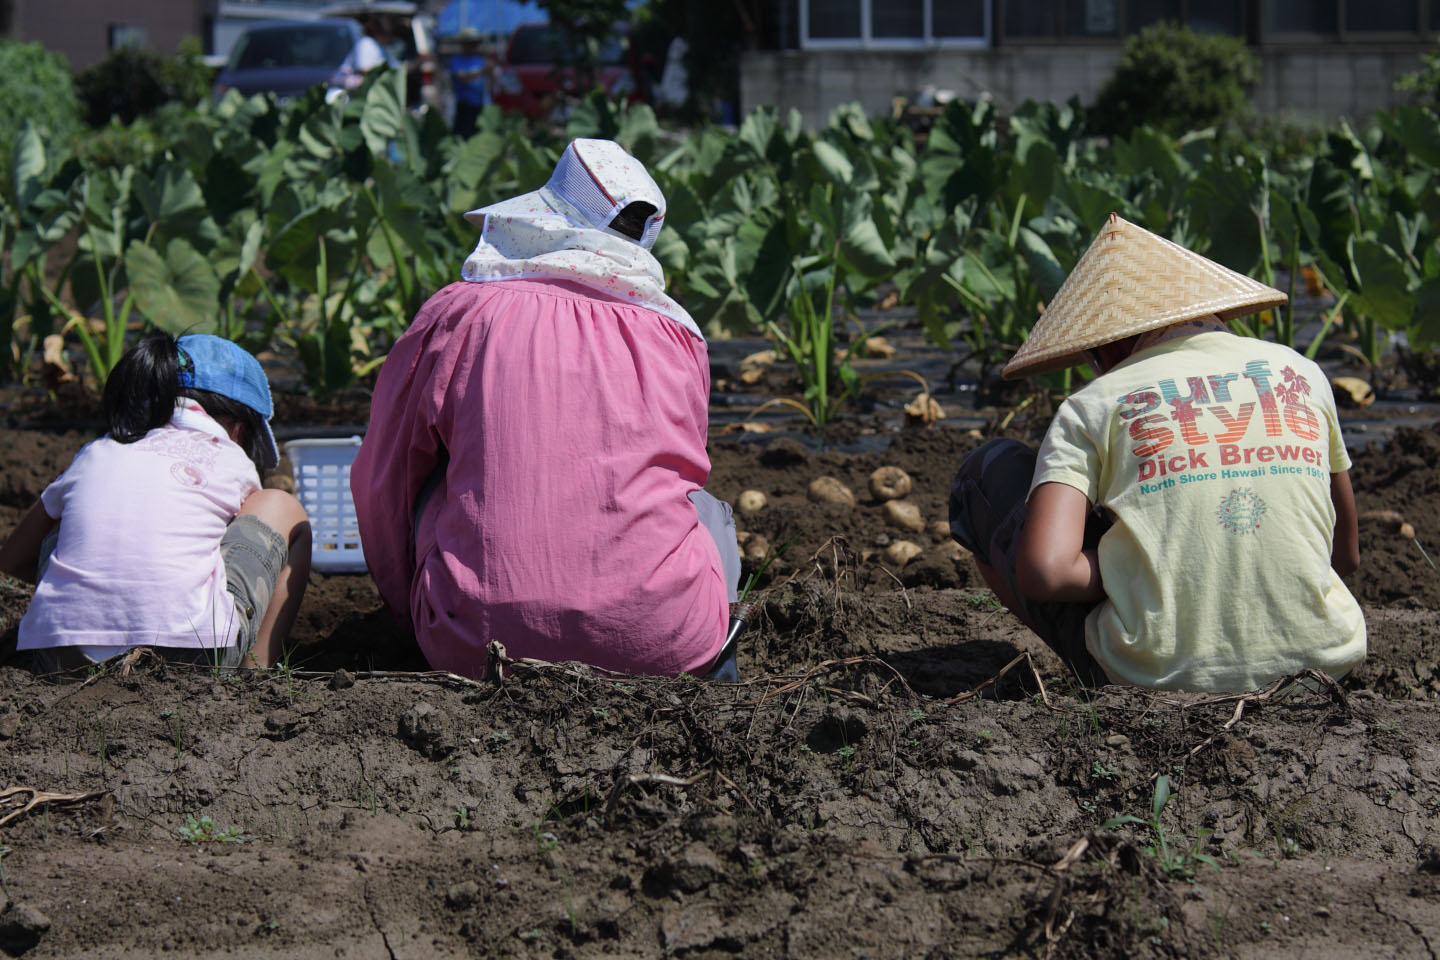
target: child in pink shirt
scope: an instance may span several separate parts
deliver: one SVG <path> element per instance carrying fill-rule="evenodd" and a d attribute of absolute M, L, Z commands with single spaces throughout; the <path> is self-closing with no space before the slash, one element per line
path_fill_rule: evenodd
<path fill-rule="evenodd" d="M 273 467 L 279 457 L 268 421 L 273 412 L 268 383 L 257 360 L 234 343 L 214 336 L 153 334 L 126 353 L 107 379 L 103 399 L 109 433 L 82 448 L 68 469 L 44 491 L 0 551 L 0 571 L 38 584 L 19 629 L 18 649 L 34 651 L 34 665 L 41 671 L 81 668 L 142 645 L 158 648 L 168 659 L 229 667 L 245 662 L 269 666 L 295 617 L 309 573 L 310 533 L 305 511 L 290 493 L 260 488 L 258 468 Z"/>

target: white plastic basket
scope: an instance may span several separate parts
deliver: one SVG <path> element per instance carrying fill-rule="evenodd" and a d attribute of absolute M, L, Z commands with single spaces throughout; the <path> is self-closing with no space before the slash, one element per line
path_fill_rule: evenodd
<path fill-rule="evenodd" d="M 297 497 L 309 515 L 312 532 L 312 568 L 324 572 L 365 572 L 367 568 L 350 488 L 351 467 L 361 444 L 360 436 L 359 437 L 291 440 L 285 444 L 286 454 L 292 464 Z"/>

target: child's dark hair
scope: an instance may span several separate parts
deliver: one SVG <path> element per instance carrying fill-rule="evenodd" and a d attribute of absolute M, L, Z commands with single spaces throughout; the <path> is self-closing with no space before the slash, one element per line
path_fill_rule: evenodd
<path fill-rule="evenodd" d="M 610 224 L 611 228 L 624 235 L 638 242 L 642 239 L 648 219 L 656 213 L 657 209 L 654 205 L 644 201 L 634 201 L 622 209 L 612 220 Z"/>
<path fill-rule="evenodd" d="M 239 444 L 259 469 L 265 455 L 263 418 L 258 412 L 240 402 L 213 392 L 181 386 L 179 378 L 182 369 L 188 369 L 191 360 L 181 357 L 176 338 L 166 333 L 154 333 L 143 338 L 123 356 L 111 372 L 104 389 L 102 405 L 110 436 L 118 442 L 128 444 L 140 439 L 150 431 L 169 422 L 180 397 L 192 399 L 214 419 L 226 427 L 233 423 L 241 425 Z"/>

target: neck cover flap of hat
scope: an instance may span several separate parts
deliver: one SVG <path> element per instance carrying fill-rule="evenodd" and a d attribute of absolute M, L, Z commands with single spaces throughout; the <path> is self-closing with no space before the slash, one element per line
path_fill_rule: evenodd
<path fill-rule="evenodd" d="M 472 283 L 512 279 L 557 279 L 585 285 L 619 300 L 650 309 L 677 322 L 703 340 L 700 329 L 684 308 L 664 292 L 665 282 L 660 264 L 649 251 L 663 222 L 666 200 L 641 163 L 611 141 L 577 139 L 568 145 L 548 183 L 541 189 L 466 213 L 469 220 L 483 224 L 480 241 L 463 265 L 462 278 Z M 609 226 L 617 213 L 636 200 L 655 207 L 638 242 Z"/>
<path fill-rule="evenodd" d="M 1058 370 L 1084 362 L 1086 350 L 1183 321 L 1215 314 L 1224 321 L 1286 303 L 1286 294 L 1229 269 L 1112 214 L 1102 230 L 1060 288 L 1002 374 L 1007 380 Z"/>

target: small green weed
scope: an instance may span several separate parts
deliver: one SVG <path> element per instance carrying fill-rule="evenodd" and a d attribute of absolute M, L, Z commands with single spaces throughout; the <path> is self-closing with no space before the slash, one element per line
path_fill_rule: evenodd
<path fill-rule="evenodd" d="M 513 738 L 509 731 L 501 729 L 493 731 L 489 734 L 489 739 L 492 744 L 501 744 L 510 742 Z"/>
<path fill-rule="evenodd" d="M 453 811 L 452 816 L 455 822 L 456 829 L 460 830 L 464 830 L 469 828 L 471 821 L 470 812 L 467 807 L 462 805 L 458 807 Z"/>
<path fill-rule="evenodd" d="M 559 844 L 558 838 L 553 833 L 541 830 L 546 820 L 535 821 L 532 827 L 532 834 L 535 840 L 538 852 L 544 853 L 556 850 Z"/>
<path fill-rule="evenodd" d="M 1108 830 L 1128 823 L 1149 828 L 1155 839 L 1145 850 L 1157 859 L 1162 869 L 1169 875 L 1193 880 L 1199 864 L 1207 864 L 1219 870 L 1217 858 L 1200 851 L 1204 842 L 1214 831 L 1201 830 L 1193 841 L 1188 842 L 1183 835 L 1170 835 L 1161 822 L 1162 814 L 1172 795 L 1168 775 L 1159 775 L 1156 780 L 1152 803 L 1152 818 L 1147 820 L 1131 815 L 1124 815 L 1105 821 L 1102 826 Z M 1171 844 L 1178 839 L 1179 844 Z"/>
<path fill-rule="evenodd" d="M 220 828 L 209 815 L 203 815 L 199 818 L 189 815 L 185 826 L 178 828 L 177 832 L 182 839 L 192 844 L 211 843 L 247 843 L 256 839 L 253 835 L 247 834 L 240 827 Z"/>
<path fill-rule="evenodd" d="M 958 599 L 962 604 L 978 611 L 996 611 L 1004 609 L 1004 605 L 993 592 L 983 591 L 975 593 L 964 594 Z"/>
<path fill-rule="evenodd" d="M 1114 781 L 1120 772 L 1116 767 L 1108 765 L 1097 759 L 1092 763 L 1092 774 L 1095 778 L 1110 781 Z"/>
<path fill-rule="evenodd" d="M 160 716 L 166 722 L 169 729 L 170 737 L 176 756 L 184 752 L 187 746 L 181 705 L 177 703 L 176 708 L 172 710 L 167 708 L 161 711 Z"/>

